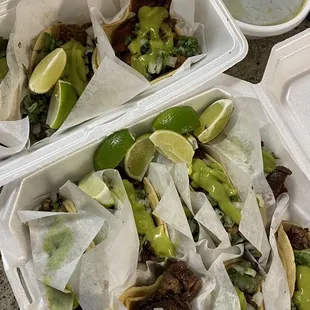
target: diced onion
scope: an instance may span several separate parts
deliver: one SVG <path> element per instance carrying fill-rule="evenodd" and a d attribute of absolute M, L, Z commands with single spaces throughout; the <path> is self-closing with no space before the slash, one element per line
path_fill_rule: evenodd
<path fill-rule="evenodd" d="M 246 268 L 248 269 L 245 269 L 244 273 L 248 275 L 253 277 L 254 278 L 257 274 L 257 273 L 254 269 L 250 268 Z"/>
<path fill-rule="evenodd" d="M 174 68 L 176 64 L 177 60 L 177 57 L 168 56 L 167 61 L 167 66 Z"/>
<path fill-rule="evenodd" d="M 261 307 L 263 303 L 263 294 L 260 292 L 258 292 L 252 296 L 252 300 L 256 303 L 258 307 Z"/>
<path fill-rule="evenodd" d="M 39 123 L 35 124 L 34 124 L 31 129 L 32 133 L 35 135 L 39 134 L 41 131 L 41 124 Z"/>
<path fill-rule="evenodd" d="M 163 65 L 162 58 L 158 58 L 157 60 L 156 69 L 156 73 L 159 74 L 161 72 L 162 68 L 162 63 Z"/>
<path fill-rule="evenodd" d="M 233 202 L 233 204 L 237 209 L 241 210 L 243 208 L 243 204 L 239 202 Z"/>
<path fill-rule="evenodd" d="M 151 74 L 155 74 L 156 72 L 156 63 L 149 63 L 148 68 L 148 72 Z"/>
<path fill-rule="evenodd" d="M 142 46 L 148 42 L 149 41 L 145 38 L 141 38 L 139 41 L 140 45 Z"/>
<path fill-rule="evenodd" d="M 128 15 L 128 19 L 132 18 L 136 16 L 136 13 L 134 12 L 130 12 L 129 17 Z"/>

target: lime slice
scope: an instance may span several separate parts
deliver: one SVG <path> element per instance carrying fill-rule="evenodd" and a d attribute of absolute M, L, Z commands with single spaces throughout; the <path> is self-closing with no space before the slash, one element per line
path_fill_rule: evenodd
<path fill-rule="evenodd" d="M 72 110 L 77 101 L 77 95 L 73 86 L 69 82 L 58 80 L 54 89 L 51 99 L 47 116 L 46 123 L 53 129 L 57 129 L 61 126 Z"/>
<path fill-rule="evenodd" d="M 109 207 L 114 205 L 114 200 L 110 191 L 108 187 L 103 181 L 96 173 L 97 172 L 93 171 L 88 174 L 80 181 L 78 185 L 80 189 L 93 198 L 101 204 L 106 207 Z"/>
<path fill-rule="evenodd" d="M 32 92 L 39 94 L 43 94 L 49 91 L 55 84 L 62 74 L 66 64 L 67 59 L 65 51 L 61 48 L 57 48 L 40 61 L 40 62 L 35 68 L 30 78 L 29 83 L 29 87 Z"/>
<path fill-rule="evenodd" d="M 176 163 L 181 163 L 185 162 L 190 168 L 194 152 L 194 150 L 190 142 L 186 138 L 179 134 L 173 131 L 165 130 L 158 130 L 153 133 L 149 138 L 155 146 L 158 151 L 166 157 Z"/>
<path fill-rule="evenodd" d="M 95 170 L 101 170 L 105 169 L 114 168 L 118 165 L 125 156 L 127 152 L 134 143 L 134 139 L 127 128 L 122 130 L 114 133 L 106 138 L 99 146 L 95 152 L 93 160 Z"/>
<path fill-rule="evenodd" d="M 207 143 L 216 138 L 224 129 L 229 121 L 233 111 L 233 104 L 232 100 L 226 99 L 222 99 L 215 102 L 211 105 L 204 111 L 200 117 L 201 126 L 194 131 L 195 136 L 203 143 Z"/>
<path fill-rule="evenodd" d="M 150 134 L 146 134 L 138 138 L 126 154 L 124 162 L 125 170 L 128 176 L 138 181 L 142 181 L 143 178 L 147 170 L 149 165 L 153 158 L 156 150 L 152 142 L 149 140 Z"/>
<path fill-rule="evenodd" d="M 199 117 L 196 111 L 191 107 L 185 106 L 180 107 L 175 107 L 168 109 L 163 112 L 154 120 L 153 125 L 154 130 L 171 130 L 181 134 L 187 133 L 192 131 L 199 127 L 200 125 Z"/>

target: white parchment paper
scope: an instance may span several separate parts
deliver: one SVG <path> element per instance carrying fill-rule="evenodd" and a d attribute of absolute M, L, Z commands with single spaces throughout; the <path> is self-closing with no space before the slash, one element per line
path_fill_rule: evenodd
<path fill-rule="evenodd" d="M 291 304 L 290 293 L 287 280 L 286 272 L 282 264 L 278 251 L 275 235 L 283 219 L 284 214 L 288 208 L 289 202 L 289 197 L 287 194 L 283 194 L 278 197 L 277 203 L 277 207 L 274 213 L 270 229 L 270 234 L 269 239 L 272 250 L 272 260 L 270 268 L 266 278 L 262 286 L 263 293 L 264 297 L 265 309 L 268 310 L 276 309 L 291 310 Z"/>
<path fill-rule="evenodd" d="M 83 254 L 79 264 L 71 278 L 70 283 L 74 293 L 78 296 L 78 299 L 83 309 L 103 309 L 109 305 L 111 296 L 110 291 L 123 284 L 127 279 L 137 268 L 139 251 L 139 240 L 133 215 L 131 206 L 118 171 L 114 170 L 107 170 L 98 172 L 111 190 L 114 199 L 116 203 L 114 215 L 118 223 L 111 228 L 105 240 L 91 250 Z"/>

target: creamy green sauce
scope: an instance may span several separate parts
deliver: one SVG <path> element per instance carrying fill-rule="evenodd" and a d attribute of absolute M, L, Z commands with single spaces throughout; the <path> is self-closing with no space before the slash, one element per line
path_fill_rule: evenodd
<path fill-rule="evenodd" d="M 294 18 L 298 14 L 305 4 L 304 0 L 238 0 L 224 0 L 224 2 L 234 18 L 240 21 L 250 24 L 264 26 L 281 24 L 290 20 Z"/>
<path fill-rule="evenodd" d="M 132 207 L 133 212 L 138 233 L 143 236 L 149 241 L 157 256 L 157 257 L 162 258 L 171 257 L 175 256 L 175 251 L 174 246 L 164 231 L 162 226 L 156 227 L 153 220 L 152 216 L 145 208 L 144 204 L 137 201 L 134 187 L 128 180 L 124 180 L 124 185 L 129 199 Z"/>
<path fill-rule="evenodd" d="M 63 264 L 67 257 L 67 256 L 73 245 L 74 237 L 72 230 L 68 227 L 58 218 L 54 220 L 50 226 L 48 231 L 45 235 L 43 241 L 43 250 L 49 255 L 46 267 L 48 271 L 52 271 L 57 269 Z"/>
<path fill-rule="evenodd" d="M 206 164 L 200 159 L 194 158 L 192 164 L 192 171 L 190 177 L 194 183 L 209 193 L 212 198 L 217 201 L 219 207 L 234 223 L 239 224 L 241 219 L 241 215 L 240 211 L 232 203 L 230 197 L 235 196 L 237 191 L 231 187 L 225 173 L 217 169 L 215 165 L 211 167 Z"/>
<path fill-rule="evenodd" d="M 309 310 L 310 308 L 310 268 L 305 266 L 297 266 L 296 269 L 296 290 L 293 297 L 294 304 L 298 307 L 299 310 Z"/>
<path fill-rule="evenodd" d="M 173 40 L 175 35 L 167 24 L 163 22 L 170 15 L 165 7 L 152 7 L 142 6 L 138 12 L 139 24 L 140 27 L 136 38 L 130 43 L 128 47 L 132 55 L 131 60 L 131 66 L 143 75 L 149 77 L 148 68 L 152 63 L 155 67 L 159 58 L 165 66 L 166 57 L 172 52 L 174 44 Z M 151 52 L 147 54 L 142 54 L 141 47 L 148 41 Z M 160 35 L 160 30 L 165 34 L 162 38 Z"/>

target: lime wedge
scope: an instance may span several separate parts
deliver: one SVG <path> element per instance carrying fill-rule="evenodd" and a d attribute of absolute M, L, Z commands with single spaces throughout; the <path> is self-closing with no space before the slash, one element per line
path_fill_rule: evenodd
<path fill-rule="evenodd" d="M 173 131 L 165 130 L 158 130 L 153 133 L 149 138 L 155 146 L 158 151 L 166 157 L 172 161 L 176 163 L 186 163 L 188 167 L 190 167 L 194 153 L 194 150 L 190 142 L 186 138 L 179 134 Z"/>
<path fill-rule="evenodd" d="M 80 189 L 93 198 L 101 204 L 106 207 L 110 207 L 114 205 L 114 200 L 110 191 L 108 187 L 103 181 L 96 173 L 97 172 L 93 171 L 88 174 L 80 181 L 78 185 Z"/>
<path fill-rule="evenodd" d="M 65 51 L 61 48 L 57 48 L 40 61 L 40 62 L 35 68 L 30 78 L 29 83 L 29 87 L 32 92 L 39 94 L 43 94 L 49 91 L 55 84 L 62 74 L 66 64 L 67 59 Z"/>
<path fill-rule="evenodd" d="M 105 169 L 114 168 L 118 165 L 125 156 L 127 152 L 134 143 L 134 138 L 130 133 L 128 129 L 123 129 L 108 136 L 99 146 L 95 152 L 93 162 L 95 170 L 101 170 Z"/>
<path fill-rule="evenodd" d="M 147 170 L 149 165 L 153 158 L 156 150 L 152 142 L 149 140 L 150 134 L 146 134 L 138 138 L 126 154 L 124 162 L 125 170 L 128 176 L 138 181 L 142 181 L 143 178 Z"/>
<path fill-rule="evenodd" d="M 153 125 L 154 130 L 171 130 L 181 134 L 187 133 L 192 131 L 199 127 L 200 125 L 199 117 L 196 111 L 192 107 L 186 106 L 179 107 L 173 107 L 164 111 L 154 120 Z"/>
<path fill-rule="evenodd" d="M 46 123 L 53 129 L 57 129 L 61 126 L 72 110 L 77 101 L 77 95 L 73 86 L 69 82 L 58 80 L 54 89 L 51 99 L 47 116 Z"/>
<path fill-rule="evenodd" d="M 204 111 L 200 117 L 201 126 L 194 131 L 195 136 L 203 143 L 207 143 L 216 138 L 224 129 L 229 121 L 233 111 L 233 104 L 232 100 L 226 99 L 222 99 L 215 102 L 211 105 Z"/>

